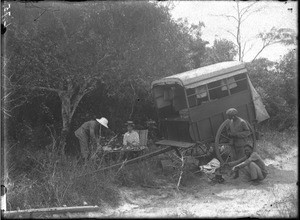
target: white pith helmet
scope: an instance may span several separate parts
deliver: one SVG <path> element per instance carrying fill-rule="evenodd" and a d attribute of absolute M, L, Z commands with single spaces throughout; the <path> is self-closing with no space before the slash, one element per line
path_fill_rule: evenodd
<path fill-rule="evenodd" d="M 108 128 L 108 120 L 105 118 L 103 117 L 99 119 L 96 119 L 100 124 L 107 128 Z"/>

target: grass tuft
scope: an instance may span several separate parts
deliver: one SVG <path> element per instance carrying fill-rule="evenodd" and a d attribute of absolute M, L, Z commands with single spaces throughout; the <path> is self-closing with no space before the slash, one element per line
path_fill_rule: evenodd
<path fill-rule="evenodd" d="M 289 131 L 281 132 L 263 129 L 262 134 L 263 132 L 263 137 L 259 140 L 257 142 L 257 150 L 260 155 L 264 158 L 276 159 L 275 158 L 275 156 L 278 155 L 286 153 L 290 150 L 291 150 L 291 147 L 296 145 L 297 140 L 296 135 L 297 133 Z"/>
<path fill-rule="evenodd" d="M 17 175 L 12 175 L 8 189 L 8 210 L 54 207 L 69 206 L 77 206 L 84 205 L 84 202 L 90 205 L 100 205 L 106 203 L 112 206 L 117 206 L 120 198 L 117 186 L 111 184 L 113 177 L 108 173 L 95 173 L 88 175 L 84 175 L 97 169 L 103 164 L 98 164 L 92 159 L 85 164 L 74 158 L 63 158 L 58 154 L 53 145 L 36 152 L 27 151 L 25 156 L 31 165 L 29 170 L 23 171 Z"/>
<path fill-rule="evenodd" d="M 280 202 L 275 202 L 274 204 L 276 207 L 279 213 L 279 216 L 282 217 L 294 218 L 298 216 L 298 200 L 296 195 L 294 194 L 289 194 L 291 195 L 287 196 L 279 201 Z"/>
<path fill-rule="evenodd" d="M 121 186 L 131 187 L 132 186 L 157 186 L 157 182 L 156 181 L 157 177 L 156 170 L 157 168 L 154 163 L 153 160 L 151 160 L 142 162 L 130 165 L 124 167 L 115 174 L 115 183 Z"/>

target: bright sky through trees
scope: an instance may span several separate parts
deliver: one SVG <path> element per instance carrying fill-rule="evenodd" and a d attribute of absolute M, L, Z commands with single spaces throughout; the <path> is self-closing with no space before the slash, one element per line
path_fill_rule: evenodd
<path fill-rule="evenodd" d="M 237 3 L 228 1 L 173 1 L 174 9 L 170 12 L 175 19 L 181 18 L 186 19 L 191 23 L 197 24 L 199 21 L 204 22 L 205 26 L 203 29 L 203 39 L 213 43 L 215 38 L 225 38 L 229 40 L 234 41 L 233 37 L 225 30 L 235 31 L 234 27 L 235 23 L 231 20 L 215 15 L 228 14 L 236 15 L 233 7 Z M 253 43 L 254 45 L 252 49 L 246 54 L 244 60 L 247 61 L 251 61 L 260 48 L 261 44 L 255 37 L 259 32 L 268 31 L 273 27 L 280 28 L 289 28 L 294 29 L 297 33 L 297 2 L 262 1 L 264 2 L 258 2 L 255 7 L 266 7 L 261 11 L 253 14 L 247 18 L 242 28 L 242 37 L 245 39 L 253 39 L 249 42 L 249 46 Z M 280 59 L 280 57 L 287 53 L 290 47 L 278 44 L 277 44 L 265 49 L 258 57 L 265 57 L 271 60 L 276 61 Z M 241 7 L 245 7 L 253 2 L 240 2 Z"/>

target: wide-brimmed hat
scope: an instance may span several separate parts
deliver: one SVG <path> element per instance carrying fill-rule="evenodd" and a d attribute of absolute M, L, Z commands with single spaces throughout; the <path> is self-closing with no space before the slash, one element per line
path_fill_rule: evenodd
<path fill-rule="evenodd" d="M 135 126 L 134 122 L 132 121 L 128 121 L 124 124 L 128 126 L 129 125 L 133 127 Z"/>
<path fill-rule="evenodd" d="M 103 117 L 99 119 L 96 119 L 100 124 L 107 128 L 108 128 L 108 120 L 105 118 Z"/>
<path fill-rule="evenodd" d="M 235 108 L 231 108 L 226 111 L 226 115 L 233 115 L 231 116 L 236 115 L 238 114 L 238 112 Z"/>

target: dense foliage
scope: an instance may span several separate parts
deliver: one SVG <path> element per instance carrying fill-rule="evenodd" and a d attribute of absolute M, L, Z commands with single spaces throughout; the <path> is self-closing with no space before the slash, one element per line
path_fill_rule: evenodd
<path fill-rule="evenodd" d="M 271 118 L 267 122 L 271 127 L 279 129 L 279 131 L 292 127 L 296 127 L 297 119 L 297 91 L 296 87 L 297 79 L 297 75 L 296 66 L 297 68 L 296 50 L 292 50 L 287 54 L 285 55 L 279 63 L 272 62 L 264 58 L 258 59 L 247 65 L 249 71 L 249 75 L 254 86 L 262 97 L 264 103 L 269 114 Z"/>
<path fill-rule="evenodd" d="M 109 119 L 109 128 L 116 133 L 124 132 L 123 123 L 130 118 L 141 126 L 146 126 L 146 120 L 157 119 L 150 90 L 150 83 L 155 79 L 218 62 L 233 60 L 237 56 L 237 51 L 233 43 L 225 39 L 216 39 L 211 47 L 201 37 L 201 31 L 205 25 L 201 22 L 191 25 L 185 20 L 173 21 L 168 8 L 155 3 L 143 2 L 112 2 L 84 3 L 85 8 L 80 4 L 65 4 L 50 2 L 35 4 L 34 3 L 12 3 L 11 13 L 16 15 L 5 36 L 6 46 L 4 67 L 5 111 L 7 138 L 32 147 L 42 147 L 51 141 L 51 135 L 64 140 L 69 136 L 67 143 L 72 147 L 72 134 L 84 121 L 103 116 Z M 258 59 L 248 64 L 251 79 L 261 95 L 271 116 L 269 123 L 284 129 L 291 126 L 295 120 L 296 103 L 295 76 L 295 51 L 290 51 L 278 65 L 266 59 Z"/>
<path fill-rule="evenodd" d="M 151 81 L 164 76 L 187 70 L 192 65 L 189 61 L 189 51 L 196 50 L 189 43 L 197 40 L 197 46 L 206 45 L 200 39 L 199 33 L 195 36 L 191 36 L 189 28 L 172 20 L 167 8 L 146 2 L 122 2 L 116 3 L 102 2 L 85 4 L 84 10 L 80 4 L 68 4 L 44 3 L 38 7 L 21 3 L 12 4 L 12 14 L 18 14 L 6 36 L 7 40 L 6 63 L 6 78 L 15 96 L 24 96 L 24 92 L 28 93 L 20 108 L 14 110 L 12 102 L 4 102 L 11 105 L 6 108 L 12 110 L 8 125 L 25 124 L 30 126 L 13 126 L 8 130 L 15 134 L 27 135 L 30 130 L 45 128 L 45 124 L 54 125 L 55 132 L 60 134 L 62 148 L 67 134 L 86 120 L 97 117 L 104 116 L 108 118 L 111 129 L 117 131 L 128 118 L 133 119 L 139 122 L 155 117 L 149 89 Z M 41 7 L 47 8 L 46 12 L 39 17 Z M 193 54 L 194 60 L 198 56 L 203 56 L 203 53 Z M 193 32 L 198 28 L 194 25 Z"/>

